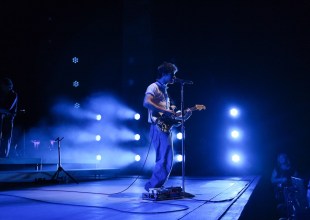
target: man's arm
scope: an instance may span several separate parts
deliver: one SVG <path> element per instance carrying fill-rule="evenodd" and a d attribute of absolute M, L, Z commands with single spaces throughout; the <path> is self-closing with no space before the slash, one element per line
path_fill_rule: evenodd
<path fill-rule="evenodd" d="M 160 106 L 155 102 L 154 101 L 154 96 L 150 94 L 146 94 L 144 98 L 143 105 L 146 108 L 156 112 L 161 112 L 169 116 L 172 115 L 174 115 L 174 112 L 172 110 L 166 109 L 165 109 Z"/>

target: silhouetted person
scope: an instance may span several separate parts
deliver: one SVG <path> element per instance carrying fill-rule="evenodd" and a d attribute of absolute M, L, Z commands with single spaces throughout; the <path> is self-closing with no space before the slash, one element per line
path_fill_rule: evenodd
<path fill-rule="evenodd" d="M 17 107 L 18 97 L 16 93 L 13 89 L 13 85 L 12 81 L 8 78 L 4 78 L 0 79 L 0 133 L 0 156 L 1 158 L 5 158 L 9 156 L 10 146 L 12 137 L 13 127 L 14 118 L 16 114 L 17 110 Z"/>
<path fill-rule="evenodd" d="M 271 177 L 271 183 L 272 183 L 274 187 L 275 197 L 277 204 L 277 209 L 281 217 L 283 217 L 287 216 L 287 209 L 285 195 L 285 188 L 287 189 L 292 186 L 291 179 L 292 176 L 296 177 L 298 174 L 291 164 L 291 162 L 287 154 L 283 153 L 279 153 L 277 157 L 277 161 L 276 165 L 273 170 Z"/>
<path fill-rule="evenodd" d="M 178 112 L 174 112 L 175 105 L 173 107 L 167 91 L 168 87 L 168 84 L 174 84 L 175 75 L 178 69 L 174 64 L 165 62 L 158 67 L 158 77 L 157 81 L 149 85 L 146 90 L 144 99 L 143 106 L 148 109 L 148 121 L 151 125 L 150 131 L 150 135 L 151 143 L 155 149 L 156 157 L 155 161 L 156 163 L 152 175 L 150 179 L 145 185 L 145 189 L 147 192 L 151 188 L 158 188 L 163 187 L 164 183 L 167 181 L 173 166 L 173 146 L 171 130 L 169 126 L 170 122 L 169 121 L 170 118 L 179 117 Z M 185 111 L 184 120 L 188 119 L 192 113 L 189 109 L 188 111 Z M 164 116 L 165 122 L 161 120 Z"/>

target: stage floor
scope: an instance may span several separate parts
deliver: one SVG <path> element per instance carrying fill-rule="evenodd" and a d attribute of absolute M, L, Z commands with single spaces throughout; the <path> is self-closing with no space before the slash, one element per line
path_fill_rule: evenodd
<path fill-rule="evenodd" d="M 232 177 L 214 177 L 210 178 L 204 177 L 186 177 L 184 183 L 185 191 L 194 195 L 194 198 L 187 198 L 158 201 L 142 200 L 142 193 L 144 193 L 144 183 L 148 180 L 144 178 L 133 176 L 123 176 L 121 177 L 112 177 L 98 180 L 84 181 L 77 184 L 72 182 L 68 183 L 42 184 L 37 183 L 25 186 L 21 183 L 20 187 L 7 187 L 8 183 L 6 181 L 6 187 L 1 189 L 0 194 L 1 219 L 11 220 L 12 219 L 70 219 L 74 220 L 97 219 L 133 219 L 137 220 L 142 219 L 153 220 L 164 219 L 182 219 L 187 220 L 212 219 L 238 219 L 260 179 L 260 176 Z M 175 187 L 183 185 L 182 177 L 171 177 L 165 186 L 168 187 Z"/>

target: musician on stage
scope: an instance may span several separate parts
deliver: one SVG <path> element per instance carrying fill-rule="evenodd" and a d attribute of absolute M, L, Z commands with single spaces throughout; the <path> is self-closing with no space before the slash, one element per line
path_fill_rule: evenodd
<path fill-rule="evenodd" d="M 17 104 L 18 98 L 17 94 L 13 89 L 13 85 L 12 81 L 8 78 L 3 78 L 1 79 L 0 80 L 0 158 L 7 158 L 9 155 L 11 141 L 12 135 L 14 118 L 16 114 L 17 110 Z"/>
<path fill-rule="evenodd" d="M 167 91 L 168 89 L 168 84 L 173 84 L 175 79 L 176 79 L 175 75 L 178 70 L 175 64 L 164 62 L 158 68 L 158 79 L 153 83 L 148 86 L 146 90 L 144 99 L 143 106 L 148 109 L 148 122 L 151 124 L 150 129 L 150 139 L 156 153 L 155 166 L 151 177 L 145 185 L 145 189 L 147 192 L 151 188 L 161 188 L 165 183 L 169 177 L 173 164 L 173 146 L 171 130 L 170 128 L 160 126 L 159 121 L 160 117 L 173 118 L 177 116 L 180 120 L 180 115 L 174 111 L 175 106 L 171 106 L 170 99 Z M 184 117 L 186 121 L 192 114 L 191 110 L 186 110 Z"/>
<path fill-rule="evenodd" d="M 286 198 L 284 192 L 285 187 L 292 187 L 291 178 L 293 176 L 297 177 L 298 175 L 297 171 L 296 170 L 292 165 L 290 160 L 287 154 L 285 153 L 279 153 L 277 157 L 277 161 L 275 166 L 272 172 L 271 179 L 271 183 L 273 184 L 274 188 L 275 197 L 277 205 L 277 211 L 278 211 L 280 215 L 285 216 L 287 215 L 287 203 Z"/>

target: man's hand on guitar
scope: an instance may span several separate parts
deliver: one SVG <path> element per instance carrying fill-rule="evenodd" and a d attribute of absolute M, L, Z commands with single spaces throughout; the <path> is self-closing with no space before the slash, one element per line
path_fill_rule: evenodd
<path fill-rule="evenodd" d="M 167 110 L 164 112 L 162 113 L 167 117 L 174 117 L 175 116 L 175 112 L 171 110 Z"/>

